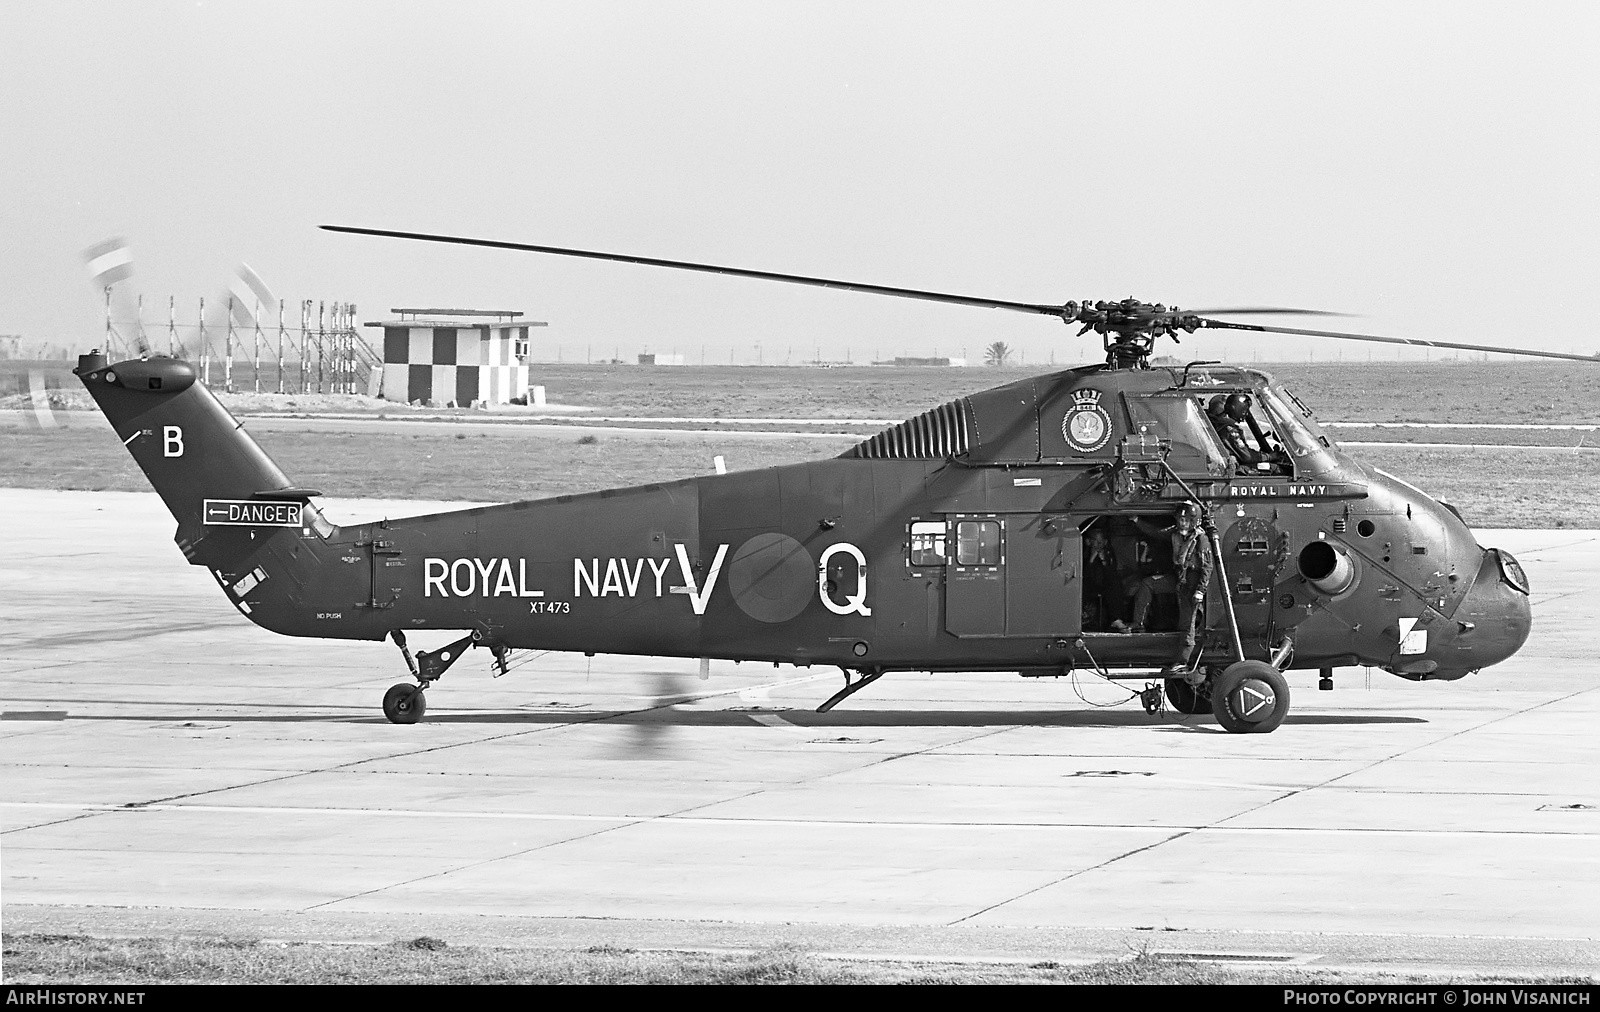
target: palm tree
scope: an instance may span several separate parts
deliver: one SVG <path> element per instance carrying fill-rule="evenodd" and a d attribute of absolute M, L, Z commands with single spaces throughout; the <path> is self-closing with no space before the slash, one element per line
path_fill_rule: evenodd
<path fill-rule="evenodd" d="M 1002 367 L 1008 364 L 1013 350 L 1003 341 L 996 341 L 987 347 L 985 351 L 985 363 L 991 367 Z"/>

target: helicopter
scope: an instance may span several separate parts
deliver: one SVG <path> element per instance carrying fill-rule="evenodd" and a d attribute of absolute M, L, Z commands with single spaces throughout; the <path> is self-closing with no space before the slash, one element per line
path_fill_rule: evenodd
<path fill-rule="evenodd" d="M 1217 316 L 1316 312 L 1260 307 L 1191 311 L 1135 300 L 1034 304 L 560 247 L 332 225 L 329 231 L 641 264 L 1047 315 L 1102 337 L 1105 362 L 1024 379 L 956 399 L 881 431 L 832 459 L 391 520 L 335 526 L 315 504 L 320 491 L 295 486 L 182 360 L 152 355 L 112 364 L 98 351 L 81 356 L 75 371 L 179 523 L 174 540 L 192 565 L 205 566 L 244 617 L 281 635 L 393 641 L 413 678 L 386 691 L 382 711 L 392 723 L 413 724 L 426 713 L 426 692 L 469 650 L 485 648 L 502 674 L 512 650 L 596 652 L 839 667 L 845 685 L 817 708 L 824 712 L 892 671 L 991 671 L 1052 678 L 1082 672 L 1147 685 L 1135 694 L 1149 712 L 1211 713 L 1229 733 L 1270 733 L 1290 712 L 1286 670 L 1318 670 L 1320 689 L 1332 689 L 1335 667 L 1376 666 L 1408 680 L 1457 679 L 1514 655 L 1531 630 L 1528 577 L 1511 553 L 1479 545 L 1456 508 L 1345 452 L 1298 398 L 1266 372 L 1208 361 L 1168 367 L 1150 362 L 1157 339 L 1208 329 L 1229 329 L 1583 360 L 1588 356 L 1233 322 Z M 463 633 L 439 650 L 411 652 L 406 635 L 420 629 Z M 1204 556 L 1204 573 L 1181 568 Z"/>

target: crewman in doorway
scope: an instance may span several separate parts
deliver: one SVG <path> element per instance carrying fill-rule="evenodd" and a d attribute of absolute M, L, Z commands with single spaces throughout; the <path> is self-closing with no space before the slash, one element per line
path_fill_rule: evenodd
<path fill-rule="evenodd" d="M 1166 670 L 1171 673 L 1188 668 L 1197 640 L 1197 618 L 1204 603 L 1214 567 L 1210 544 L 1200 529 L 1200 507 L 1193 503 L 1186 503 L 1177 515 L 1171 527 L 1162 528 L 1141 519 L 1133 520 L 1139 529 L 1154 538 L 1169 537 L 1172 550 L 1173 570 L 1170 574 L 1154 574 L 1141 580 L 1135 595 L 1132 632 L 1143 632 L 1153 597 L 1156 593 L 1176 593 L 1178 609 L 1177 631 L 1183 634 L 1178 648 Z"/>

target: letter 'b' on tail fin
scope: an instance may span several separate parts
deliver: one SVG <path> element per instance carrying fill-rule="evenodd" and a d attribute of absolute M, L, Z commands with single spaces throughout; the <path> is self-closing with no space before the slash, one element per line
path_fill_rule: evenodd
<path fill-rule="evenodd" d="M 190 548 L 199 545 L 207 531 L 206 501 L 237 502 L 275 498 L 304 500 L 307 492 L 291 488 L 288 479 L 203 383 L 196 382 L 195 370 L 188 362 L 155 357 L 108 365 L 102 354 L 81 355 L 76 373 L 179 524 L 177 540 L 195 564 L 211 564 Z"/>

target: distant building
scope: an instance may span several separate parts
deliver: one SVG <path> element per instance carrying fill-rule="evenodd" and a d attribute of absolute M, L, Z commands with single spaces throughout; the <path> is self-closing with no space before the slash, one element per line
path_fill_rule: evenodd
<path fill-rule="evenodd" d="M 396 319 L 362 324 L 383 329 L 383 376 L 379 397 L 400 402 L 429 402 L 469 407 L 476 403 L 508 403 L 514 398 L 525 398 L 529 391 L 529 328 L 548 326 L 544 321 L 521 321 L 522 312 L 461 309 L 393 309 Z"/>
<path fill-rule="evenodd" d="M 642 353 L 638 354 L 638 365 L 681 366 L 685 364 L 685 356 L 681 354 Z"/>
<path fill-rule="evenodd" d="M 875 361 L 872 365 L 889 365 L 901 367 L 922 367 L 926 366 L 945 367 L 964 367 L 967 359 L 961 358 L 937 357 L 914 357 L 898 356 L 891 360 Z"/>

